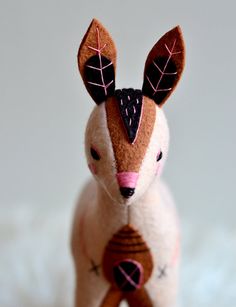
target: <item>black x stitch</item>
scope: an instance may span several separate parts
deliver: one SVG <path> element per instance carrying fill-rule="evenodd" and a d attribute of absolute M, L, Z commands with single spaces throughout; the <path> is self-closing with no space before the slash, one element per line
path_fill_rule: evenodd
<path fill-rule="evenodd" d="M 99 273 L 100 265 L 98 265 L 91 259 L 90 261 L 91 265 L 91 269 L 90 267 L 89 272 L 94 272 L 98 277 L 99 275 Z"/>
<path fill-rule="evenodd" d="M 167 273 L 166 274 L 167 266 L 168 265 L 166 265 L 162 267 L 158 267 L 158 272 L 159 270 L 158 274 L 159 272 L 158 276 L 158 279 L 160 279 L 164 277 L 166 277 Z"/>

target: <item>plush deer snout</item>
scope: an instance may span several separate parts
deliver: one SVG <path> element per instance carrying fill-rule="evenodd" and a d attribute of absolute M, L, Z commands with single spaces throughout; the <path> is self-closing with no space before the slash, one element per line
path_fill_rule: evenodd
<path fill-rule="evenodd" d="M 138 173 L 134 172 L 121 172 L 116 174 L 117 178 L 120 189 L 121 195 L 126 198 L 128 198 L 132 196 L 134 194 L 137 181 L 138 177 Z"/>

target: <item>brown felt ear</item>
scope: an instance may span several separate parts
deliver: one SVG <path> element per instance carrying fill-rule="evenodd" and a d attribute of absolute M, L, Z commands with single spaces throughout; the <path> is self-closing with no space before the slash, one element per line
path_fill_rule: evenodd
<path fill-rule="evenodd" d="M 183 38 L 181 30 L 179 26 L 178 26 L 173 29 L 165 34 L 154 46 L 150 52 L 148 56 L 145 64 L 144 75 L 144 81 L 142 90 L 144 95 L 152 99 L 160 106 L 164 104 L 167 99 L 174 90 L 177 84 L 180 79 L 184 66 L 185 60 L 185 50 Z"/>
<path fill-rule="evenodd" d="M 89 93 L 96 103 L 99 104 L 107 99 L 106 98 L 113 95 L 115 90 L 115 77 L 116 55 L 116 50 L 115 45 L 109 33 L 97 19 L 93 19 L 81 43 L 78 53 L 78 64 L 81 75 L 85 85 Z"/>

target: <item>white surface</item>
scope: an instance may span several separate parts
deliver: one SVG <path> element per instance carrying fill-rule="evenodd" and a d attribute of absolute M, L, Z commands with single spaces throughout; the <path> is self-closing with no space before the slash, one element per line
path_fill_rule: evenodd
<path fill-rule="evenodd" d="M 1 248 L 0 259 L 0 306 L 5 307 L 67 307 L 72 306 L 73 292 L 73 272 L 68 241 L 71 215 L 71 211 L 67 208 L 62 208 L 55 212 L 51 210 L 41 212 L 30 207 L 23 206 L 0 217 L 0 244 Z M 207 225 L 192 225 L 187 220 L 183 220 L 183 257 L 181 277 L 182 286 L 181 293 L 182 306 L 193 307 L 230 307 L 235 306 L 236 296 L 236 269 L 235 265 L 236 253 L 235 239 L 236 229 L 231 229 L 227 227 L 212 228 Z"/>

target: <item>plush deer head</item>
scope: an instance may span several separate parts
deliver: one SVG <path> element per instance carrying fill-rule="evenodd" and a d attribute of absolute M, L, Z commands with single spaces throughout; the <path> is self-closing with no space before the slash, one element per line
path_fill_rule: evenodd
<path fill-rule="evenodd" d="M 88 29 L 83 39 L 78 52 L 78 63 L 80 72 L 85 85 L 89 93 L 97 105 L 92 112 L 87 126 L 85 143 L 87 160 L 91 172 L 115 202 L 129 204 L 136 200 L 145 192 L 156 176 L 160 175 L 168 150 L 169 132 L 162 106 L 175 88 L 182 74 L 185 56 L 184 45 L 180 27 L 176 27 L 167 33 L 154 45 L 147 58 L 144 70 L 144 78 L 142 90 L 127 89 L 115 90 L 116 50 L 114 43 L 106 29 L 102 26 L 100 22 L 94 19 Z"/>

